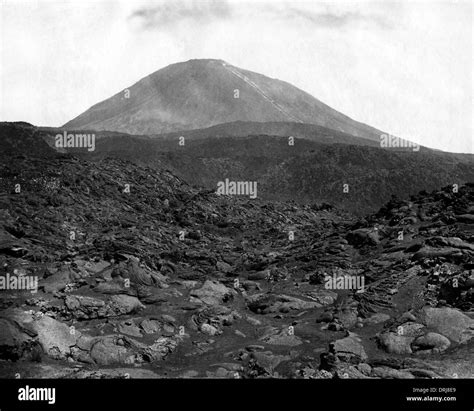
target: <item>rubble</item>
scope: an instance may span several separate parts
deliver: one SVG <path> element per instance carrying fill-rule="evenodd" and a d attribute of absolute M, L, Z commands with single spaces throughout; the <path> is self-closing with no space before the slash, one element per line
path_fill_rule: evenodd
<path fill-rule="evenodd" d="M 35 376 L 61 375 L 70 378 L 123 378 L 124 374 L 155 378 L 163 375 L 184 378 L 432 378 L 457 374 L 474 378 L 471 366 L 474 323 L 473 221 L 474 185 L 467 184 L 454 191 L 451 187 L 412 196 L 409 200 L 392 200 L 378 212 L 361 219 L 336 208 L 262 202 L 257 199 L 225 197 L 190 186 L 168 171 L 145 168 L 115 158 L 92 163 L 65 154 L 40 158 L 18 157 L 0 165 L 0 277 L 23 275 L 38 279 L 38 290 L 0 289 L 0 368 L 2 376 L 11 376 L 12 369 L 30 364 Z M 332 289 L 324 283 L 325 276 L 362 276 L 364 289 Z M 15 184 L 20 184 L 21 192 L 15 192 Z"/>

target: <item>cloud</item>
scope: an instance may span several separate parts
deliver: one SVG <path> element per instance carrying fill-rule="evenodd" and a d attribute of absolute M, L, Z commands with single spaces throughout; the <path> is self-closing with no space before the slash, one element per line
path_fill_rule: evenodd
<path fill-rule="evenodd" d="M 340 28 L 355 24 L 368 24 L 375 25 L 381 28 L 388 28 L 393 25 L 388 16 L 395 14 L 395 5 L 391 4 L 390 13 L 384 7 L 378 6 L 372 7 L 370 12 L 359 4 L 340 4 L 314 3 L 306 7 L 303 3 L 298 6 L 288 2 L 281 2 L 276 4 L 256 2 L 252 4 L 226 0 L 177 0 L 175 1 L 165 1 L 158 5 L 142 6 L 131 13 L 129 19 L 137 22 L 141 29 L 158 29 L 172 27 L 182 22 L 188 23 L 207 24 L 224 20 L 238 19 L 246 21 L 250 19 L 262 19 L 268 23 L 272 20 L 280 20 L 287 24 L 298 25 L 305 23 L 317 28 Z"/>
<path fill-rule="evenodd" d="M 137 23 L 140 28 L 146 30 L 156 30 L 164 28 L 172 28 L 182 22 L 189 24 L 209 24 L 222 21 L 236 22 L 254 20 L 272 24 L 272 22 L 283 22 L 284 24 L 298 27 L 302 24 L 309 25 L 313 28 L 337 29 L 353 25 L 364 25 L 383 29 L 392 28 L 396 20 L 400 5 L 392 3 L 373 5 L 369 8 L 363 3 L 297 3 L 297 5 L 284 1 L 276 3 L 264 2 L 247 3 L 234 0 L 177 0 L 175 1 L 164 1 L 157 5 L 144 5 L 134 11 L 129 15 L 129 19 Z"/>
<path fill-rule="evenodd" d="M 175 25 L 182 22 L 204 24 L 208 24 L 214 21 L 226 19 L 232 16 L 232 11 L 230 6 L 225 0 L 209 0 L 205 1 L 195 0 L 178 0 L 170 2 L 164 2 L 160 4 L 149 7 L 142 7 L 134 11 L 129 17 L 130 20 L 136 20 L 142 29 L 158 29 Z"/>
<path fill-rule="evenodd" d="M 381 28 L 387 28 L 391 27 L 391 23 L 384 16 L 373 13 L 363 13 L 357 10 L 348 10 L 344 11 L 336 10 L 326 10 L 318 12 L 291 7 L 280 11 L 281 17 L 290 20 L 305 21 L 317 27 L 326 28 L 340 28 L 354 24 L 360 23 L 373 24 Z"/>

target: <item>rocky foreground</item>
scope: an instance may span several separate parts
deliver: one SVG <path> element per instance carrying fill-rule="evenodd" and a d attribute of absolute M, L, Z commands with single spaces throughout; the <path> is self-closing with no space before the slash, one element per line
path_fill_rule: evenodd
<path fill-rule="evenodd" d="M 165 377 L 198 378 L 474 378 L 474 262 L 474 185 L 450 186 L 436 192 L 415 194 L 408 202 L 394 199 L 375 214 L 360 220 L 327 204 L 304 206 L 221 196 L 189 186 L 169 172 L 143 168 L 124 161 L 108 159 L 94 164 L 66 155 L 48 158 L 13 157 L 0 168 L 0 278 L 4 277 L 0 298 L 0 376 L 6 378 L 161 378 Z M 360 279 L 358 290 L 340 287 L 339 277 Z M 328 288 L 328 278 L 335 280 Z"/>

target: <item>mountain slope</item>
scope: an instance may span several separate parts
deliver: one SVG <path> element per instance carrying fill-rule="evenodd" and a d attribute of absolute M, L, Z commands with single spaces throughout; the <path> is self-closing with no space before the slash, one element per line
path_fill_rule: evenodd
<path fill-rule="evenodd" d="M 377 143 L 314 125 L 291 123 L 245 123 L 237 122 L 182 133 L 186 141 L 184 146 L 179 145 L 179 133 L 150 137 L 98 132 L 95 150 L 91 152 L 84 150 L 68 151 L 90 160 L 96 161 L 110 157 L 125 159 L 139 165 L 151 166 L 156 169 L 166 168 L 189 183 L 212 190 L 216 189 L 218 182 L 227 179 L 238 181 L 256 181 L 258 185 L 258 197 L 266 200 L 293 201 L 302 204 L 317 202 L 328 202 L 361 215 L 375 210 L 391 199 L 392 193 L 404 199 L 412 193 L 448 185 L 461 184 L 474 181 L 474 156 L 440 152 L 421 147 L 419 152 L 408 149 L 382 149 Z M 43 129 L 51 145 L 58 129 Z M 287 132 L 295 136 L 294 145 L 289 145 L 289 138 L 281 135 Z M 261 130 L 275 131 L 275 134 L 244 134 Z M 344 184 L 349 184 L 349 193 L 343 193 Z"/>
<path fill-rule="evenodd" d="M 380 141 L 356 136 L 329 128 L 313 124 L 289 122 L 254 122 L 237 121 L 229 123 L 224 123 L 202 129 L 189 130 L 178 132 L 168 133 L 150 136 L 154 138 L 162 137 L 166 139 L 174 138 L 182 136 L 186 139 L 197 140 L 209 138 L 245 137 L 253 135 L 263 135 L 299 138 L 327 144 L 347 144 L 380 147 Z"/>
<path fill-rule="evenodd" d="M 45 138 L 49 135 L 45 132 L 30 124 L 25 122 L 0 122 L 0 159 L 1 157 L 3 162 L 14 156 L 27 154 L 33 157 L 53 157 L 57 155 L 56 151 L 46 143 Z"/>
<path fill-rule="evenodd" d="M 212 138 L 189 142 L 183 147 L 156 141 L 154 152 L 151 145 L 139 152 L 143 155 L 136 155 L 137 151 L 128 149 L 126 139 L 120 146 L 115 144 L 116 139 L 98 145 L 97 156 L 102 148 L 115 146 L 115 151 L 108 151 L 107 154 L 127 159 L 134 162 L 155 167 L 166 167 L 189 183 L 215 190 L 219 181 L 223 181 L 227 178 L 233 181 L 256 181 L 258 185 L 258 197 L 266 200 L 293 201 L 302 204 L 317 202 L 327 202 L 358 214 L 364 214 L 380 207 L 394 195 L 404 198 L 421 190 L 432 190 L 437 187 L 474 181 L 473 157 L 432 152 L 392 151 L 379 148 L 342 144 L 326 144 L 300 139 L 295 140 L 295 146 L 289 146 L 286 137 L 262 136 Z M 348 193 L 343 192 L 344 184 L 348 184 Z"/>
<path fill-rule="evenodd" d="M 125 132 L 133 134 L 154 134 L 209 127 L 217 124 L 238 121 L 281 122 L 289 122 L 316 124 L 357 136 L 378 141 L 381 132 L 364 124 L 355 121 L 335 110 L 303 91 L 285 82 L 235 67 L 220 60 L 204 59 L 206 60 L 193 60 L 168 66 L 144 78 L 129 88 L 94 106 L 64 125 L 65 128 L 104 130 Z"/>

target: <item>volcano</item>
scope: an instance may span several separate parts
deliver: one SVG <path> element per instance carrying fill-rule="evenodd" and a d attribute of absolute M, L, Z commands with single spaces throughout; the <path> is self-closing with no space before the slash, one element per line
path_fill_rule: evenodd
<path fill-rule="evenodd" d="M 209 59 L 199 59 L 170 65 L 147 76 L 130 87 L 95 105 L 63 126 L 70 129 L 86 129 L 116 131 L 134 134 L 157 134 L 210 127 L 219 124 L 237 121 L 264 122 L 289 122 L 319 125 L 355 136 L 378 141 L 382 132 L 365 124 L 358 122 L 335 110 L 309 94 L 286 82 L 236 67 L 221 60 Z"/>

